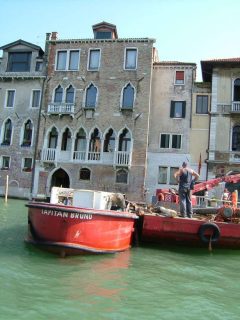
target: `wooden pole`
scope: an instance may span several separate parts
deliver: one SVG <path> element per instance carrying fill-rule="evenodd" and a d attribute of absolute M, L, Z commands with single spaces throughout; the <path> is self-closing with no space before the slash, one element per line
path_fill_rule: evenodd
<path fill-rule="evenodd" d="M 8 194 L 8 185 L 9 177 L 7 174 L 6 178 L 6 182 L 5 195 L 5 202 L 7 202 Z"/>

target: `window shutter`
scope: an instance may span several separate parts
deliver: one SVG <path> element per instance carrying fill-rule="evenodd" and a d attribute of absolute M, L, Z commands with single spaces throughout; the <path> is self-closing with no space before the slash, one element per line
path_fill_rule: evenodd
<path fill-rule="evenodd" d="M 171 101 L 170 112 L 170 118 L 174 118 L 174 114 L 175 102 L 173 101 Z"/>
<path fill-rule="evenodd" d="M 184 71 L 176 71 L 176 80 L 179 80 L 184 81 Z"/>
<path fill-rule="evenodd" d="M 182 118 L 185 118 L 186 114 L 186 101 L 183 101 L 182 108 Z"/>

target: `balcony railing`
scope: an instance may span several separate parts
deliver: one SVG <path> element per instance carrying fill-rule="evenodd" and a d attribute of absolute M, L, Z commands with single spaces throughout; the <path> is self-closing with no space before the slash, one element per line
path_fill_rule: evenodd
<path fill-rule="evenodd" d="M 118 165 L 126 166 L 130 165 L 131 155 L 131 153 L 129 152 L 119 151 L 116 153 L 116 157 L 115 164 Z"/>
<path fill-rule="evenodd" d="M 91 163 L 96 163 L 106 165 L 131 166 L 131 157 L 132 153 L 130 152 L 119 151 L 115 152 L 96 152 L 76 151 L 70 152 L 72 151 L 63 151 L 58 149 L 50 148 L 42 148 L 41 159 L 44 162 L 61 162 L 70 163 L 68 162 L 77 163 L 82 163 L 86 164 Z"/>
<path fill-rule="evenodd" d="M 48 114 L 70 115 L 73 115 L 74 113 L 74 104 L 72 103 L 50 103 L 48 106 Z"/>
<path fill-rule="evenodd" d="M 231 151 L 230 154 L 229 161 L 231 162 L 240 163 L 240 152 L 236 151 Z"/>
<path fill-rule="evenodd" d="M 232 104 L 232 110 L 231 111 L 235 113 L 240 113 L 240 101 L 233 101 Z"/>
<path fill-rule="evenodd" d="M 221 151 L 223 152 L 217 151 L 209 151 L 209 160 L 212 161 L 223 162 L 227 163 L 229 162 L 236 163 L 240 163 L 240 151 Z"/>
<path fill-rule="evenodd" d="M 56 149 L 52 148 L 44 148 L 43 150 L 42 148 L 41 160 L 45 162 L 55 162 L 56 158 Z"/>

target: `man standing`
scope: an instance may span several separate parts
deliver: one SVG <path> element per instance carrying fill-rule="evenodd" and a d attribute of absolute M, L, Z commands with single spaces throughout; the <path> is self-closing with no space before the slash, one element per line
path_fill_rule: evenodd
<path fill-rule="evenodd" d="M 190 218 L 192 218 L 192 210 L 191 195 L 191 191 L 190 186 L 193 179 L 193 177 L 195 181 L 197 181 L 200 175 L 190 168 L 188 166 L 186 162 L 183 162 L 182 167 L 176 172 L 175 172 L 174 176 L 177 180 L 179 184 L 179 188 L 180 208 L 180 212 L 181 216 L 185 218 L 186 216 Z"/>

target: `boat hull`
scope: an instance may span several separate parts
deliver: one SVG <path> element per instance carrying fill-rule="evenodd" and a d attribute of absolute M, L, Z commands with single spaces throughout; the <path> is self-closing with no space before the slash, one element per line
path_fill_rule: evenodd
<path fill-rule="evenodd" d="M 181 244 L 183 245 L 200 247 L 204 246 L 206 247 L 209 243 L 202 238 L 201 230 L 207 222 L 206 220 L 190 219 L 177 217 L 175 218 L 159 216 L 149 215 L 145 215 L 143 219 L 141 238 L 141 242 L 167 243 L 172 244 Z M 214 247 L 227 248 L 240 248 L 240 224 L 221 222 L 212 222 L 211 225 L 217 229 L 219 233 L 217 238 L 211 241 Z M 207 230 L 211 233 L 214 230 Z M 211 234 L 210 234 L 208 239 L 211 239 Z"/>
<path fill-rule="evenodd" d="M 62 255 L 69 255 L 85 253 L 112 253 L 127 250 L 131 245 L 132 237 L 134 230 L 134 223 L 138 216 L 125 212 L 119 212 L 111 210 L 99 210 L 71 207 L 72 206 L 57 205 L 46 203 L 41 203 L 33 202 L 28 204 L 28 224 L 29 230 L 26 242 L 39 246 L 49 251 L 60 253 Z"/>

